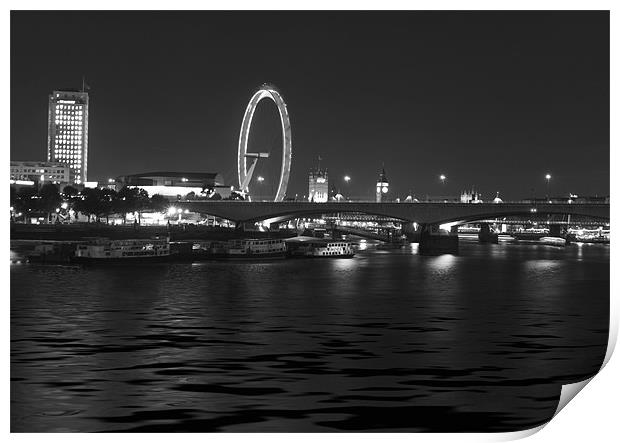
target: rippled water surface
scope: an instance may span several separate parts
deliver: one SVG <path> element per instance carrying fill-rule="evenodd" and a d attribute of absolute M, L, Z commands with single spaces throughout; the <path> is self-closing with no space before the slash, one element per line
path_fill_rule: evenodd
<path fill-rule="evenodd" d="M 206 263 L 97 268 L 11 264 L 11 428 L 13 432 L 64 431 L 322 431 L 513 431 L 547 422 L 557 406 L 561 385 L 585 379 L 598 371 L 606 351 L 609 313 L 609 246 L 596 245 L 561 248 L 513 244 L 483 245 L 461 242 L 461 256 L 420 257 L 414 249 L 361 251 L 354 259 L 292 260 L 264 263 Z"/>

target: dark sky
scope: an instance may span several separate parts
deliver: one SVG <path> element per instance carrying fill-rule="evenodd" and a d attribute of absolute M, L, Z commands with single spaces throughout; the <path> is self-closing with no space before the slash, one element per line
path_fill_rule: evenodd
<path fill-rule="evenodd" d="M 46 160 L 47 96 L 53 89 L 80 88 L 83 74 L 91 88 L 88 179 L 99 180 L 118 175 L 159 170 L 221 172 L 230 184 L 236 183 L 236 152 L 242 116 L 254 89 L 266 81 L 277 85 L 287 103 L 292 123 L 293 159 L 288 195 L 307 193 L 307 171 L 321 155 L 333 181 L 343 189 L 343 175 L 351 175 L 349 195 L 371 197 L 383 162 L 394 193 L 404 198 L 410 189 L 416 196 L 455 194 L 474 185 L 488 199 L 498 190 L 506 200 L 545 194 L 545 172 L 552 173 L 551 194 L 609 195 L 609 13 L 603 12 L 244 12 L 13 12 L 11 16 L 11 160 Z M 281 143 L 276 107 L 265 100 L 259 105 L 250 141 L 250 151 L 272 151 L 272 157 L 258 168 L 265 177 L 264 188 L 275 190 Z M 438 177 L 443 172 L 448 178 L 443 188 Z"/>

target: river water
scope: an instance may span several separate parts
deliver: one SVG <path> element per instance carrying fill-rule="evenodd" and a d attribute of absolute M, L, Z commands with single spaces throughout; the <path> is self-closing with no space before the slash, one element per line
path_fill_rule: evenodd
<path fill-rule="evenodd" d="M 607 343 L 609 316 L 609 245 L 574 245 L 564 248 L 515 244 L 483 245 L 461 241 L 461 255 L 419 256 L 415 247 L 390 251 L 367 248 L 351 259 L 305 259 L 260 263 L 229 263 L 169 264 L 107 268 L 11 264 L 11 431 L 16 432 L 100 431 L 229 431 L 236 432 L 289 431 L 406 431 L 512 431 L 529 428 L 548 421 L 556 409 L 562 384 L 583 380 L 596 373 L 603 361 Z"/>

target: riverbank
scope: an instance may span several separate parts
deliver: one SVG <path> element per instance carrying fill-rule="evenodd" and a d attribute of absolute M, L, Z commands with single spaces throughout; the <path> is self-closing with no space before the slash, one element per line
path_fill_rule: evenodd
<path fill-rule="evenodd" d="M 94 237 L 103 237 L 114 239 L 151 238 L 157 236 L 170 236 L 170 241 L 195 240 L 226 240 L 238 238 L 286 238 L 296 235 L 295 231 L 288 230 L 266 231 L 268 232 L 238 230 L 233 228 L 213 227 L 198 225 L 147 226 L 131 225 L 109 225 L 101 223 L 77 223 L 73 224 L 41 225 L 12 224 L 10 230 L 10 241 L 31 240 L 52 241 L 79 241 Z"/>

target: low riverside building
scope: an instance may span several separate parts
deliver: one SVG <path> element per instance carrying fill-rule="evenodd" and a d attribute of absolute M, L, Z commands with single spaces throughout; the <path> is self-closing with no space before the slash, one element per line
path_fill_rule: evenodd
<path fill-rule="evenodd" d="M 10 184 L 26 186 L 41 185 L 47 183 L 51 183 L 60 185 L 74 182 L 74 175 L 72 170 L 68 165 L 58 162 L 24 161 L 10 161 Z"/>
<path fill-rule="evenodd" d="M 125 186 L 130 187 L 138 187 L 145 190 L 151 196 L 157 194 L 161 195 L 171 200 L 210 198 L 228 198 L 231 194 L 231 187 L 224 184 L 222 176 L 217 173 L 183 172 L 158 171 L 144 173 L 120 176 L 114 180 L 115 187 L 117 191 Z"/>

